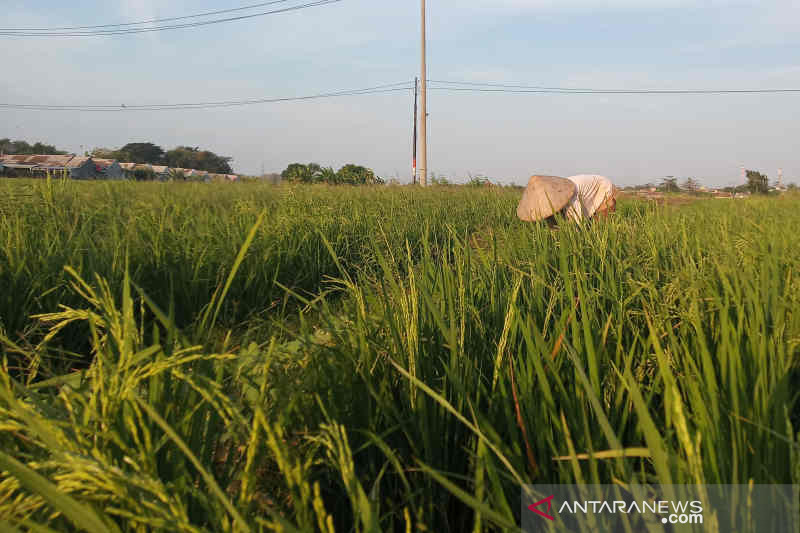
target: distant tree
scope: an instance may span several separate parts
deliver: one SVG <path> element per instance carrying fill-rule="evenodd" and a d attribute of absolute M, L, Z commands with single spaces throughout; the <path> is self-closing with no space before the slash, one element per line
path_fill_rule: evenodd
<path fill-rule="evenodd" d="M 91 155 L 96 158 L 113 159 L 123 162 L 143 163 L 157 165 L 163 165 L 175 168 L 183 168 L 200 170 L 220 174 L 232 174 L 233 170 L 230 164 L 232 158 L 218 155 L 212 152 L 194 147 L 180 146 L 166 152 L 158 146 L 151 143 L 130 143 L 119 149 L 98 148 L 92 151 Z"/>
<path fill-rule="evenodd" d="M 314 174 L 314 182 L 333 184 L 338 184 L 339 180 L 339 177 L 336 171 L 331 167 L 320 168 L 320 170 Z"/>
<path fill-rule="evenodd" d="M 175 168 L 186 168 L 206 171 L 211 173 L 226 174 L 234 173 L 230 164 L 232 157 L 221 156 L 206 150 L 201 150 L 197 147 L 180 146 L 176 148 L 168 151 L 163 155 L 162 164 Z"/>
<path fill-rule="evenodd" d="M 124 154 L 130 158 L 125 162 L 141 163 L 158 165 L 162 164 L 165 153 L 162 148 L 152 143 L 128 143 L 118 151 Z"/>
<path fill-rule="evenodd" d="M 281 177 L 284 181 L 295 182 L 303 182 L 302 177 L 305 175 L 306 165 L 298 163 L 292 163 L 281 173 Z"/>
<path fill-rule="evenodd" d="M 107 159 L 116 160 L 120 162 L 133 162 L 131 156 L 127 153 L 121 150 L 118 150 L 106 148 L 96 148 L 90 152 L 90 156 L 97 159 Z"/>
<path fill-rule="evenodd" d="M 490 184 L 490 180 L 486 177 L 478 175 L 480 176 L 470 176 L 470 178 L 465 185 L 476 187 L 483 187 Z"/>
<path fill-rule="evenodd" d="M 67 153 L 59 150 L 55 146 L 37 142 L 32 145 L 22 140 L 13 141 L 7 138 L 0 139 L 0 152 L 6 154 L 37 155 L 62 155 Z"/>
<path fill-rule="evenodd" d="M 362 166 L 350 164 L 343 167 L 337 172 L 331 167 L 322 168 L 319 164 L 313 163 L 305 164 L 295 163 L 291 163 L 281 174 L 282 180 L 298 183 L 324 183 L 334 185 L 341 184 L 360 185 L 381 184 L 385 182 L 382 179 L 376 176 L 372 170 Z"/>
<path fill-rule="evenodd" d="M 649 182 L 647 183 L 634 185 L 623 187 L 622 186 L 622 190 L 631 190 L 636 191 L 647 190 L 655 188 L 657 188 L 655 184 Z"/>
<path fill-rule="evenodd" d="M 321 165 L 314 163 L 309 163 L 306 166 L 307 181 L 311 183 L 320 182 L 320 178 L 319 177 L 322 171 Z"/>
<path fill-rule="evenodd" d="M 101 159 L 116 159 L 115 154 L 116 151 L 111 149 L 105 148 L 95 148 L 90 152 L 90 156 L 94 158 Z"/>
<path fill-rule="evenodd" d="M 798 190 L 798 185 L 795 183 L 789 183 L 787 186 L 787 190 L 794 191 Z"/>
<path fill-rule="evenodd" d="M 165 153 L 164 159 L 164 163 L 171 168 L 179 168 L 194 169 L 194 165 L 196 161 L 195 152 L 195 148 L 179 146 Z"/>
<path fill-rule="evenodd" d="M 430 178 L 429 180 L 432 186 L 433 185 L 447 186 L 453 184 L 443 175 L 439 175 L 437 176 L 435 172 L 431 172 Z"/>
<path fill-rule="evenodd" d="M 746 175 L 750 192 L 756 194 L 766 194 L 769 190 L 768 180 L 767 176 L 756 171 L 746 170 Z"/>
<path fill-rule="evenodd" d="M 306 164 L 296 163 L 291 163 L 281 174 L 281 178 L 286 181 L 298 183 L 312 183 L 319 172 L 321 170 L 319 165 L 315 163 Z"/>
<path fill-rule="evenodd" d="M 56 155 L 65 154 L 65 152 L 57 150 L 55 146 L 46 144 L 40 142 L 36 142 L 31 148 L 31 152 L 35 154 Z"/>
<path fill-rule="evenodd" d="M 372 170 L 362 166 L 351 164 L 349 164 L 342 167 L 337 173 L 339 183 L 355 185 L 370 185 L 378 183 L 376 177 Z"/>
<path fill-rule="evenodd" d="M 678 179 L 672 176 L 668 176 L 663 179 L 661 184 L 660 189 L 665 192 L 679 192 L 680 190 L 678 183 Z"/>

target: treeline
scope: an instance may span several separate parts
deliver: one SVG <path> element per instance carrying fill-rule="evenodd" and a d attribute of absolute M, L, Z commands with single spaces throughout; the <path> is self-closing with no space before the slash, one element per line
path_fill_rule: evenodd
<path fill-rule="evenodd" d="M 67 153 L 59 150 L 54 146 L 38 142 L 31 144 L 23 140 L 17 140 L 13 141 L 7 137 L 0 140 L 0 153 L 9 154 L 32 155 L 63 155 Z"/>
<path fill-rule="evenodd" d="M 323 167 L 315 163 L 304 164 L 298 163 L 292 163 L 281 174 L 281 178 L 285 181 L 300 183 L 322 183 L 334 185 L 364 185 L 383 184 L 384 180 L 376 175 L 372 170 L 363 166 L 348 164 L 336 171 L 331 167 Z"/>
<path fill-rule="evenodd" d="M 712 189 L 717 191 L 729 193 L 742 193 L 767 194 L 772 190 L 784 187 L 788 190 L 797 190 L 799 186 L 795 183 L 784 184 L 776 182 L 771 186 L 767 175 L 757 171 L 750 170 L 746 170 L 746 183 L 742 183 L 734 186 L 714 187 Z M 709 192 L 708 188 L 703 187 L 697 179 L 691 177 L 679 184 L 678 178 L 673 176 L 669 176 L 662 179 L 660 184 L 648 183 L 634 186 L 626 187 L 626 189 L 633 190 L 640 190 L 653 189 L 662 192 L 671 192 L 676 193 L 680 192 L 699 193 Z"/>
<path fill-rule="evenodd" d="M 115 159 L 121 162 L 127 162 L 141 164 L 161 165 L 173 168 L 184 168 L 200 170 L 220 174 L 232 174 L 231 157 L 221 156 L 206 150 L 201 150 L 197 147 L 180 146 L 166 151 L 158 145 L 149 143 L 129 143 L 118 149 L 99 148 L 92 151 L 90 155 L 95 158 L 106 159 Z"/>
<path fill-rule="evenodd" d="M 97 159 L 112 159 L 122 162 L 157 165 L 175 168 L 183 168 L 199 170 L 220 174 L 232 174 L 233 170 L 231 165 L 232 157 L 221 156 L 207 150 L 201 150 L 197 147 L 181 146 L 166 151 L 161 147 L 153 143 L 129 143 L 118 149 L 98 148 L 87 154 Z M 69 152 L 58 150 L 55 146 L 38 142 L 31 144 L 25 141 L 2 138 L 0 142 L 0 152 L 7 154 L 46 155 L 63 155 Z"/>

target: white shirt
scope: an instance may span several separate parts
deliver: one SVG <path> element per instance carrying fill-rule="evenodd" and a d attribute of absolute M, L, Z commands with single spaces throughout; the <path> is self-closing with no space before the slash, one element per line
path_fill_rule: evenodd
<path fill-rule="evenodd" d="M 606 200 L 614 196 L 614 187 L 612 182 L 608 178 L 598 175 L 577 175 L 566 178 L 575 183 L 577 191 L 567 206 L 566 211 L 567 216 L 573 220 L 578 222 L 585 218 L 591 218 L 598 210 L 603 205 Z"/>

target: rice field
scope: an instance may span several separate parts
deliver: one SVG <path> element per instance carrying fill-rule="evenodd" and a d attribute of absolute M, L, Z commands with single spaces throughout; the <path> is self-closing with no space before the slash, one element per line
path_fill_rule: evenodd
<path fill-rule="evenodd" d="M 800 195 L 660 206 L 626 199 L 612 218 L 581 227 L 563 223 L 556 231 L 518 221 L 514 214 L 521 191 L 507 188 L 279 186 L 0 180 L 0 531 L 443 532 L 520 531 L 520 485 L 577 483 L 800 484 L 800 374 Z"/>

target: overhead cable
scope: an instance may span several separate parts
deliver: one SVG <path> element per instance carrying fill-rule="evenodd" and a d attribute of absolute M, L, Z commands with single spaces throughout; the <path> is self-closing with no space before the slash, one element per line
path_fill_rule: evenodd
<path fill-rule="evenodd" d="M 161 18 L 132 22 L 82 26 L 51 27 L 47 28 L 0 28 L 0 32 L 45 32 L 67 30 L 77 30 L 140 25 L 151 24 L 194 18 L 198 18 L 227 13 L 254 9 L 271 5 L 289 2 L 293 0 L 273 0 L 271 1 L 258 3 L 239 7 L 181 16 L 165 18 Z"/>
<path fill-rule="evenodd" d="M 436 81 L 430 80 L 434 84 L 440 84 L 429 87 L 430 90 L 461 92 L 506 93 L 561 94 L 623 94 L 627 95 L 644 94 L 708 94 L 712 95 L 733 94 L 796 93 L 800 93 L 800 88 L 737 89 L 602 89 L 580 88 L 551 87 L 511 84 L 468 82 L 454 82 Z"/>
<path fill-rule="evenodd" d="M 344 0 L 316 0 L 311 2 L 265 11 L 221 18 L 147 27 L 120 27 L 109 29 L 69 30 L 45 31 L 17 30 L 0 30 L 0 36 L 19 37 L 84 37 L 122 35 L 155 32 L 168 30 L 194 28 L 217 24 L 243 20 L 294 11 L 342 2 Z M 185 17 L 177 17 L 171 20 L 177 20 L 183 18 L 194 18 L 204 15 L 193 15 Z M 115 25 L 101 25 L 97 28 L 110 28 Z M 272 3 L 281 3 L 289 0 L 280 0 Z M 130 23 L 129 25 L 145 24 L 141 23 Z"/>
<path fill-rule="evenodd" d="M 255 99 L 166 104 L 75 105 L 0 103 L 0 109 L 9 109 L 47 111 L 77 111 L 100 112 L 153 111 L 183 110 L 190 109 L 209 109 L 235 107 L 262 104 L 298 101 L 303 101 L 328 98 L 385 93 L 412 90 L 414 86 L 407 82 L 398 82 L 400 83 L 389 84 L 359 89 L 345 90 L 322 93 L 304 96 L 260 98 Z"/>

